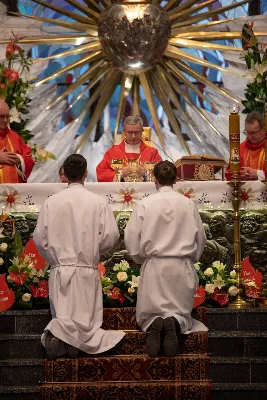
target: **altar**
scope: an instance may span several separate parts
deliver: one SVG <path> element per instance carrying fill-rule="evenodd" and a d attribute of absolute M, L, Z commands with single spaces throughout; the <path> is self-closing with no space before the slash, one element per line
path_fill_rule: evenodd
<path fill-rule="evenodd" d="M 192 200 L 198 208 L 205 228 L 207 239 L 206 247 L 200 261 L 207 266 L 211 265 L 213 261 L 219 261 L 225 264 L 228 271 L 232 270 L 234 257 L 234 238 L 232 196 L 232 189 L 226 181 L 180 181 L 174 185 L 174 190 Z M 266 210 L 267 204 L 267 197 L 266 186 L 260 181 L 246 181 L 241 187 L 240 217 L 241 227 L 241 258 L 249 257 L 251 264 L 267 278 L 267 214 Z M 0 205 L 3 213 L 7 213 L 19 222 L 16 229 L 22 229 L 22 238 L 25 244 L 33 232 L 40 208 L 45 200 L 50 196 L 62 190 L 67 190 L 67 184 L 37 184 L 22 184 L 0 185 Z M 113 211 L 121 236 L 116 248 L 108 255 L 108 259 L 113 259 L 112 254 L 116 255 L 115 260 L 128 257 L 123 243 L 123 232 L 132 210 L 141 199 L 157 192 L 154 183 L 85 183 L 86 189 L 103 197 L 109 204 Z M 8 233 L 6 226 L 2 234 Z"/>

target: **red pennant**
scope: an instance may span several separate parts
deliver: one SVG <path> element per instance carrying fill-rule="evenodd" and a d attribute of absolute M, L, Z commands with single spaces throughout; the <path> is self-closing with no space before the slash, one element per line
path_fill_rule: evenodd
<path fill-rule="evenodd" d="M 206 295 L 205 288 L 204 290 L 203 286 L 199 286 L 195 293 L 194 298 L 194 307 L 196 307 L 200 305 L 205 301 Z"/>
<path fill-rule="evenodd" d="M 1 275 L 0 276 L 0 311 L 4 311 L 10 308 L 14 303 L 15 299 L 15 295 L 12 289 L 9 289 L 5 279 L 5 274 Z"/>
<path fill-rule="evenodd" d="M 105 274 L 106 272 L 106 270 L 105 266 L 101 263 L 99 263 L 98 266 L 98 271 L 101 279 Z"/>
<path fill-rule="evenodd" d="M 242 268 L 241 275 L 241 276 L 243 280 L 243 284 L 245 285 L 250 282 L 255 282 L 255 284 L 259 287 L 261 287 L 262 283 L 262 275 L 259 271 L 254 269 L 250 263 L 249 261 L 249 257 L 248 257 L 241 261 Z"/>
<path fill-rule="evenodd" d="M 44 269 L 46 265 L 46 261 L 41 255 L 38 251 L 34 243 L 33 239 L 30 239 L 27 243 L 24 250 L 23 254 L 24 256 L 27 255 L 30 257 L 32 262 L 33 262 L 35 269 L 39 270 L 43 270 Z"/>

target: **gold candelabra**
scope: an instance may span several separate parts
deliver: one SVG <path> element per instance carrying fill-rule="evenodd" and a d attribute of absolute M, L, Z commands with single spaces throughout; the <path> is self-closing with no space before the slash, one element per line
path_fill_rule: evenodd
<path fill-rule="evenodd" d="M 228 307 L 233 308 L 240 308 L 251 307 L 248 301 L 243 298 L 243 293 L 244 291 L 242 281 L 241 273 L 242 269 L 241 260 L 241 256 L 240 233 L 240 211 L 239 213 L 241 194 L 241 186 L 244 185 L 244 182 L 240 182 L 240 180 L 234 180 L 228 183 L 233 189 L 232 195 L 233 193 L 232 201 L 234 212 L 233 210 L 234 230 L 234 267 L 233 267 L 236 272 L 236 276 L 238 292 L 236 298 L 233 302 L 229 303 Z"/>
<path fill-rule="evenodd" d="M 151 162 L 146 162 L 145 165 L 145 167 L 147 175 L 147 181 L 150 182 L 154 182 L 154 180 L 153 171 L 156 164 L 157 163 Z"/>

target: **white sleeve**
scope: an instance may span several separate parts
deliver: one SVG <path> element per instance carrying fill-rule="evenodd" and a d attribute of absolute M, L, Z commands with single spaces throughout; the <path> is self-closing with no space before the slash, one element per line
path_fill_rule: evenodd
<path fill-rule="evenodd" d="M 126 248 L 134 261 L 138 264 L 142 264 L 145 260 L 145 258 L 139 255 L 142 230 L 143 225 L 144 213 L 144 207 L 142 204 L 138 204 L 134 210 L 128 222 L 124 232 L 124 240 Z"/>
<path fill-rule="evenodd" d="M 100 255 L 104 254 L 111 249 L 116 243 L 119 238 L 119 233 L 117 225 L 112 211 L 110 207 L 107 203 L 103 202 L 102 207 L 101 215 L 100 216 L 99 239 L 99 249 Z"/>
<path fill-rule="evenodd" d="M 265 180 L 265 171 L 261 170 L 257 170 L 258 181 L 259 180 Z"/>
<path fill-rule="evenodd" d="M 48 261 L 47 258 L 48 241 L 47 232 L 47 203 L 45 202 L 41 208 L 40 212 L 39 213 L 37 224 L 35 230 L 33 234 L 33 240 L 36 246 L 36 247 L 43 257 Z"/>

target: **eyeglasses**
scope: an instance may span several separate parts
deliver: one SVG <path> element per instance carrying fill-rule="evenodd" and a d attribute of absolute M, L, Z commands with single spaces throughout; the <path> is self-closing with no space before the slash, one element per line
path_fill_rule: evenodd
<path fill-rule="evenodd" d="M 126 131 L 125 133 L 129 135 L 141 135 L 142 133 L 142 131 Z"/>
<path fill-rule="evenodd" d="M 248 136 L 249 135 L 253 136 L 259 133 L 263 128 L 262 126 L 258 131 L 254 132 L 255 131 L 249 131 L 245 130 L 243 131 L 244 135 Z"/>
<path fill-rule="evenodd" d="M 4 115 L 0 115 L 0 120 L 8 119 L 12 116 L 10 114 L 6 114 Z"/>

